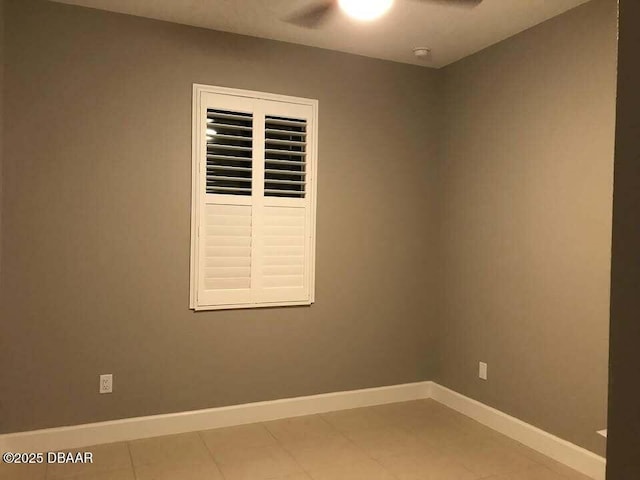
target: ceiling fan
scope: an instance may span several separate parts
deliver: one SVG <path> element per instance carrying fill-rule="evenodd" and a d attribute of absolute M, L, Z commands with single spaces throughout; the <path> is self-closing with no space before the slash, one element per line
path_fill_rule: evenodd
<path fill-rule="evenodd" d="M 324 0 L 299 11 L 290 16 L 285 19 L 288 23 L 307 28 L 317 28 L 331 17 L 337 13 L 342 3 L 348 3 L 341 0 Z M 417 0 L 426 3 L 439 4 L 447 6 L 472 8 L 477 6 L 484 0 Z M 389 7 L 392 2 L 388 1 Z"/>

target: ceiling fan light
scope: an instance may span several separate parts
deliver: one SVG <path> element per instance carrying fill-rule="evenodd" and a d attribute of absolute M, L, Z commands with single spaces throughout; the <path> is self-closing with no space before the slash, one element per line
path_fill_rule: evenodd
<path fill-rule="evenodd" d="M 367 21 L 375 20 L 385 14 L 390 9 L 393 4 L 394 0 L 339 0 L 339 4 L 342 10 L 348 15 L 356 20 Z"/>

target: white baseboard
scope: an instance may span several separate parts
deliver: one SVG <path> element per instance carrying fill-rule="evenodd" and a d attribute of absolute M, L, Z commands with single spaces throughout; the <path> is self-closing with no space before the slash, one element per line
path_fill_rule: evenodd
<path fill-rule="evenodd" d="M 518 419 L 440 385 L 433 383 L 432 388 L 432 398 L 437 401 L 547 456 L 596 480 L 605 480 L 606 462 L 605 458 L 533 426 Z"/>
<path fill-rule="evenodd" d="M 605 480 L 605 459 L 593 453 L 486 405 L 430 381 L 277 400 L 177 413 L 150 416 L 0 435 L 0 452 L 36 452 L 57 451 L 100 444 L 231 426 L 345 409 L 420 399 L 431 398 L 531 448 L 596 480 Z"/>
<path fill-rule="evenodd" d="M 431 394 L 432 381 L 413 383 L 276 400 L 200 410 L 109 421 L 0 435 L 0 452 L 39 452 L 54 451 L 122 441 L 238 425 L 345 409 L 428 398 Z"/>

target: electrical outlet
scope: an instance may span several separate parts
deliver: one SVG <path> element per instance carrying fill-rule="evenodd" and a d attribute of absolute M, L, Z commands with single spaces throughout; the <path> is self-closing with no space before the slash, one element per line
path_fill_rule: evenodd
<path fill-rule="evenodd" d="M 481 362 L 479 362 L 479 378 L 483 380 L 487 380 L 488 368 L 488 367 L 487 363 Z"/>
<path fill-rule="evenodd" d="M 113 385 L 113 375 L 111 374 L 102 374 L 100 376 L 99 393 L 101 394 L 108 393 L 112 393 Z"/>

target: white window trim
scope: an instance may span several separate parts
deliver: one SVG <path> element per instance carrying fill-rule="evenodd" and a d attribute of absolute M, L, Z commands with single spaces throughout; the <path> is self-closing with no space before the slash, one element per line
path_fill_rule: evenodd
<path fill-rule="evenodd" d="M 311 173 L 315 186 L 310 193 L 311 237 L 309 269 L 310 267 L 309 301 L 234 304 L 231 308 L 235 309 L 309 305 L 315 303 L 315 269 L 316 235 L 317 179 L 318 149 L 318 100 L 246 90 L 200 84 L 193 84 L 192 117 L 192 178 L 191 221 L 190 285 L 190 308 L 196 311 L 221 310 L 231 309 L 229 305 L 215 305 L 199 306 L 197 302 L 197 288 L 198 268 L 196 254 L 199 247 L 199 238 L 198 231 L 200 223 L 199 215 L 200 185 L 199 179 L 200 159 L 200 147 L 196 133 L 199 127 L 200 120 L 199 115 L 200 97 L 202 93 L 213 93 L 304 105 L 310 106 L 313 112 L 312 139 L 308 148 L 314 160 L 311 166 Z"/>

